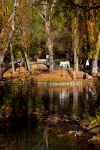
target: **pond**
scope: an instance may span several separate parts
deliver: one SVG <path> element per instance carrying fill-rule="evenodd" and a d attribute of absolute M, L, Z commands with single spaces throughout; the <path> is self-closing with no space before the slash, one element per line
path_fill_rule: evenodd
<path fill-rule="evenodd" d="M 47 150 L 45 149 L 54 150 L 99 150 L 100 147 L 88 142 L 91 137 L 87 132 L 83 132 L 79 124 L 79 120 L 84 119 L 88 114 L 95 116 L 95 111 L 100 104 L 100 99 L 99 101 L 100 93 L 100 88 L 96 87 L 92 87 L 86 86 L 88 87 L 68 86 L 64 87 L 44 86 L 37 86 L 33 84 L 5 84 L 4 86 L 0 86 L 0 150 Z M 84 134 L 78 136 L 74 134 L 74 130 Z"/>

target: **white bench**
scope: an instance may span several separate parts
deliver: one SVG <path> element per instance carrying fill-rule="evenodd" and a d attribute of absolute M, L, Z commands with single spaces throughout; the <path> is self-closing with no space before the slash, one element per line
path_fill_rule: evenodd
<path fill-rule="evenodd" d="M 65 68 L 65 69 L 70 68 L 70 62 L 68 61 L 63 61 L 65 62 L 60 62 L 60 67 Z"/>

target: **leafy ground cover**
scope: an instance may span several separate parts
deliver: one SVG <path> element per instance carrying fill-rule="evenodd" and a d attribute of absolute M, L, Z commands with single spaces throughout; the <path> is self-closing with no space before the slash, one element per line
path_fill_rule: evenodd
<path fill-rule="evenodd" d="M 92 82 L 95 82 L 99 80 L 98 78 L 93 78 L 95 77 L 89 76 L 87 73 L 88 77 L 84 78 L 85 77 L 83 76 L 87 74 L 82 71 L 80 71 L 76 72 L 76 78 L 74 81 L 73 75 L 74 73 L 72 69 L 70 72 L 67 70 L 60 68 L 56 68 L 53 72 L 49 72 L 46 66 L 42 64 L 34 64 L 32 65 L 31 66 L 31 71 L 32 69 L 31 73 L 27 72 L 24 67 L 21 67 L 17 68 L 15 73 L 13 75 L 12 70 L 11 68 L 6 71 L 3 76 L 6 80 L 8 78 L 17 79 L 19 78 L 27 80 L 28 79 L 33 79 L 35 81 L 42 81 L 57 82 L 66 82 L 75 81 L 90 82 L 88 81 Z"/>

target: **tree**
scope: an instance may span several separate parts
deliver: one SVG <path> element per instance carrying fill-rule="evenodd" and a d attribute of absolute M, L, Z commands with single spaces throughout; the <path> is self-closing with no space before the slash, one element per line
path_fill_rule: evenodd
<path fill-rule="evenodd" d="M 80 44 L 80 27 L 79 29 L 80 22 L 79 21 L 80 9 L 75 8 L 74 12 L 73 10 L 72 19 L 72 47 L 74 51 L 74 80 L 76 77 L 76 71 L 80 70 L 79 69 L 79 58 Z M 75 0 L 75 3 L 80 3 L 80 0 Z"/>
<path fill-rule="evenodd" d="M 14 59 L 13 48 L 11 41 L 10 43 L 10 47 L 11 57 L 12 69 L 13 75 L 15 71 Z"/>
<path fill-rule="evenodd" d="M 77 15 L 80 15 L 76 12 L 72 20 L 72 45 L 74 52 L 74 70 L 77 71 L 79 70 L 79 16 Z"/>
<path fill-rule="evenodd" d="M 94 53 L 93 54 L 92 68 L 92 73 L 93 75 L 97 75 L 98 71 L 98 65 L 97 67 L 98 62 L 98 58 L 100 50 L 100 30 L 97 37 L 97 39 Z"/>
<path fill-rule="evenodd" d="M 49 62 L 50 68 L 49 66 L 49 71 L 53 71 L 54 69 L 54 65 L 53 50 L 53 44 L 54 44 L 53 42 L 54 38 L 52 28 L 52 24 L 51 24 L 53 13 L 53 9 L 55 5 L 57 2 L 57 0 L 53 0 L 49 1 L 45 0 L 47 1 L 44 1 L 40 2 L 39 4 L 37 0 L 33 5 L 34 10 L 37 11 L 37 12 L 42 19 L 44 23 L 45 27 L 45 29 L 46 41 L 49 54 Z M 39 6 L 37 7 L 35 6 L 35 3 L 38 3 L 37 5 Z M 40 4 L 40 8 L 37 8 L 39 7 Z"/>
<path fill-rule="evenodd" d="M 49 14 L 49 16 L 47 11 L 48 11 L 49 8 L 50 10 L 50 13 L 52 13 L 52 9 L 53 7 L 52 5 L 50 9 L 49 7 L 49 5 L 47 1 L 45 1 L 44 5 L 43 8 L 44 6 L 43 10 L 44 16 L 45 28 L 47 43 L 47 45 L 49 53 L 49 63 L 50 67 L 49 65 L 49 71 L 53 71 L 54 67 L 53 51 L 53 37 L 51 27 L 51 21 L 50 23 L 51 19 L 50 21 L 51 17 L 50 15 L 52 14 Z"/>
<path fill-rule="evenodd" d="M 100 8 L 100 6 L 97 0 L 83 0 L 81 4 L 80 1 L 81 0 L 75 0 L 73 1 L 71 0 L 71 3 L 76 9 L 77 7 L 78 13 L 80 9 L 83 10 L 86 24 L 84 27 L 86 28 L 85 31 L 85 36 L 88 36 L 86 37 L 87 47 L 87 51 L 88 49 L 87 54 L 88 52 L 92 53 L 92 74 L 97 74 L 98 71 L 97 66 L 98 56 L 100 47 L 99 40 L 99 33 L 97 25 L 97 21 L 98 15 L 100 11 L 97 9 Z M 76 43 L 78 43 L 79 43 L 78 28 L 79 23 L 77 19 L 78 18 L 73 18 L 75 19 L 73 23 L 73 25 L 74 25 L 76 21 L 77 27 L 76 25 L 77 29 L 76 30 L 73 26 L 73 28 L 77 31 L 76 34 L 73 32 L 76 37 L 74 36 Z M 78 62 L 77 59 L 79 57 L 75 57 L 76 56 L 76 52 L 79 53 L 75 50 L 75 54 L 74 54 L 75 59 L 74 64 Z M 75 45 L 76 45 L 77 48 L 77 44 L 75 44 L 73 47 L 75 49 Z M 81 32 L 82 34 L 82 29 Z"/>
<path fill-rule="evenodd" d="M 98 73 L 98 69 L 97 65 L 98 61 L 98 57 L 100 48 L 100 42 L 99 44 L 100 38 L 99 40 L 100 36 L 99 34 L 100 34 L 98 29 L 97 24 L 98 10 L 95 9 L 93 7 L 96 1 L 93 0 L 93 1 L 88 0 L 86 4 L 88 5 L 86 6 L 93 8 L 93 9 L 89 9 L 87 12 L 86 19 L 87 27 L 88 37 L 88 41 L 90 50 L 92 53 L 92 68 L 91 72 L 94 76 L 95 75 Z"/>
<path fill-rule="evenodd" d="M 8 21 L 11 20 L 11 24 L 10 33 L 9 33 L 5 47 L 0 55 L 0 73 L 1 81 L 3 76 L 2 74 L 3 74 L 2 70 L 4 58 L 4 56 L 9 47 L 11 41 L 12 35 L 13 37 L 14 27 L 15 19 L 16 13 L 16 9 L 18 6 L 18 0 L 15 0 L 13 5 L 14 5 L 12 14 L 11 15 Z M 3 30 L 2 28 L 1 34 L 2 36 Z"/>
<path fill-rule="evenodd" d="M 28 27 L 29 27 L 30 12 L 30 3 L 28 1 L 24 0 L 20 3 L 20 5 L 18 14 L 19 18 L 18 16 L 17 21 L 18 21 L 20 26 L 18 26 L 18 27 L 21 32 L 21 36 L 20 34 L 21 40 L 22 41 L 20 41 L 23 48 L 22 53 L 23 58 L 26 70 L 28 70 L 30 73 L 31 71 L 29 60 L 27 54 L 28 49 L 29 45 L 30 30 Z M 24 11 L 23 12 L 23 13 L 20 12 Z M 25 14 L 27 15 L 24 15 Z"/>

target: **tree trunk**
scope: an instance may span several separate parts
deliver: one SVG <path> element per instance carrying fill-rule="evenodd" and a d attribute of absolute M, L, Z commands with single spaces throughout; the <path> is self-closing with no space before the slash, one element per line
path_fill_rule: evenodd
<path fill-rule="evenodd" d="M 73 77 L 75 81 L 76 77 L 76 73 L 79 69 L 79 51 L 81 48 L 80 41 L 81 43 L 80 37 L 81 33 L 80 35 L 80 13 L 81 15 L 80 9 L 75 8 L 74 13 L 73 11 L 72 25 L 72 45 L 74 52 L 74 72 Z M 79 0 L 75 0 L 75 3 L 80 5 L 81 3 L 81 1 Z"/>
<path fill-rule="evenodd" d="M 3 51 L 2 55 L 3 59 L 6 52 L 7 51 L 12 37 L 14 30 L 15 17 L 16 13 L 16 9 L 18 6 L 18 0 L 15 0 L 14 3 L 14 7 L 12 15 L 12 25 L 11 23 L 12 27 L 11 25 L 11 31 L 9 35 L 8 40 L 6 44 L 5 49 Z"/>
<path fill-rule="evenodd" d="M 3 74 L 2 69 L 2 65 L 0 63 L 0 81 L 4 80 L 3 79 Z"/>
<path fill-rule="evenodd" d="M 54 69 L 54 65 L 53 50 L 53 35 L 52 37 L 53 34 L 51 30 L 51 25 L 50 21 L 51 17 L 50 19 L 50 13 L 48 16 L 48 12 L 47 12 L 49 8 L 49 6 L 47 2 L 47 0 L 44 5 L 44 10 L 43 8 L 44 14 L 45 18 L 44 16 L 45 27 L 46 37 L 47 41 L 45 42 L 47 42 L 47 46 L 49 53 L 49 71 L 53 71 Z M 51 8 L 51 13 L 52 11 L 52 6 Z"/>
<path fill-rule="evenodd" d="M 3 80 L 3 76 L 2 65 L 3 64 L 1 54 L 0 57 L 0 81 Z"/>
<path fill-rule="evenodd" d="M 0 57 L 0 74 L 1 78 L 0 76 L 1 80 L 3 76 L 2 65 L 3 67 L 4 56 L 6 52 L 7 51 L 10 44 L 11 40 L 14 30 L 14 22 L 16 13 L 16 9 L 18 6 L 18 0 L 15 0 L 14 3 L 14 7 L 13 12 L 11 18 L 12 16 L 12 25 L 11 23 L 12 27 L 11 25 L 11 31 L 10 31 L 8 39 L 5 47 Z"/>
<path fill-rule="evenodd" d="M 28 68 L 25 56 L 23 56 L 24 66 L 27 71 L 28 71 Z"/>
<path fill-rule="evenodd" d="M 10 47 L 11 57 L 12 69 L 13 75 L 15 73 L 15 69 L 14 60 L 13 49 L 11 41 L 10 43 Z"/>
<path fill-rule="evenodd" d="M 96 10 L 91 10 L 87 12 L 87 19 L 86 17 L 87 27 L 88 35 L 88 39 L 90 50 L 92 53 L 92 68 L 91 72 L 94 76 L 95 75 L 98 73 L 98 69 L 97 64 L 99 52 L 100 46 L 100 42 L 99 44 L 100 40 L 100 32 L 99 34 L 97 26 L 96 21 L 97 23 L 96 18 Z M 88 2 L 89 6 L 93 6 L 93 1 L 88 0 Z"/>
<path fill-rule="evenodd" d="M 98 61 L 98 57 L 100 49 L 100 33 L 99 31 L 98 39 L 96 45 L 96 49 L 94 54 L 93 55 L 92 68 L 92 74 L 95 75 L 98 73 L 98 66 L 97 65 Z"/>
<path fill-rule="evenodd" d="M 79 69 L 79 26 L 78 28 L 79 23 L 78 16 L 74 16 L 72 22 L 72 45 L 74 52 L 74 71 L 73 78 L 75 81 L 76 77 L 76 73 Z"/>
<path fill-rule="evenodd" d="M 26 52 L 24 53 L 27 66 L 27 69 L 30 73 L 31 71 L 30 65 L 27 55 L 27 53 Z"/>
<path fill-rule="evenodd" d="M 80 42 L 80 33 L 79 22 L 80 24 L 79 20 L 80 10 L 78 9 L 77 11 L 77 9 L 72 13 L 74 13 L 72 21 L 72 45 L 74 52 L 74 71 L 78 71 L 79 69 L 79 56 Z M 75 0 L 75 4 L 76 3 L 80 4 L 82 2 L 79 0 Z"/>
<path fill-rule="evenodd" d="M 72 45 L 74 52 L 74 71 L 78 71 L 79 69 L 79 21 L 78 16 L 74 16 L 72 22 Z"/>
<path fill-rule="evenodd" d="M 51 32 L 50 21 L 45 21 L 45 26 L 47 41 L 47 45 L 49 53 L 49 71 L 53 71 L 54 69 L 54 65 L 53 52 L 53 38 L 51 34 Z"/>

